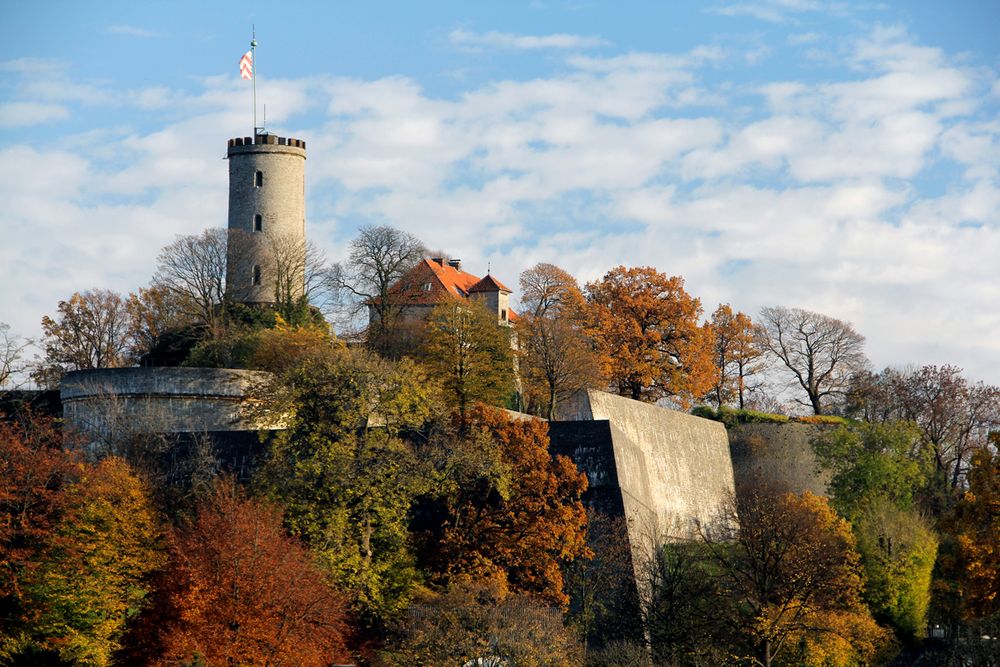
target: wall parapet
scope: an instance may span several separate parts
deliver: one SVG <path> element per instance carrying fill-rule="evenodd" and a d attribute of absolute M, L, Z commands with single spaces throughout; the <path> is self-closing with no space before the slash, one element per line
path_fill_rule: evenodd
<path fill-rule="evenodd" d="M 99 434 L 115 429 L 169 433 L 229 430 L 255 430 L 268 426 L 257 423 L 247 415 L 246 408 L 254 387 L 265 382 L 271 377 L 267 372 L 234 369 L 172 367 L 77 370 L 65 376 L 59 388 L 65 422 L 72 428 Z"/>

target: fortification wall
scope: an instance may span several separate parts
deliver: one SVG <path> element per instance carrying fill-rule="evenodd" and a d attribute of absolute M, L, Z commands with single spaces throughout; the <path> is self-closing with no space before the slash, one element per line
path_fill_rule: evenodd
<path fill-rule="evenodd" d="M 782 424 L 741 424 L 729 430 L 731 455 L 737 486 L 759 478 L 786 487 L 789 491 L 800 493 L 807 490 L 817 495 L 827 496 L 830 473 L 818 471 L 818 462 L 810 441 L 818 435 L 823 427 L 816 425 L 790 422 Z"/>
<path fill-rule="evenodd" d="M 625 514 L 636 530 L 648 534 L 651 538 L 691 536 L 694 521 L 709 522 L 715 519 L 723 505 L 734 491 L 734 480 L 726 428 L 720 423 L 599 391 L 590 390 L 579 394 L 563 411 L 564 416 L 579 420 L 607 421 L 614 461 L 614 478 L 621 491 Z M 592 472 L 606 477 L 613 473 L 608 464 Z"/>
<path fill-rule="evenodd" d="M 128 428 L 133 430 L 164 433 L 255 430 L 267 426 L 252 421 L 246 414 L 247 397 L 252 386 L 267 379 L 270 374 L 254 371 L 206 368 L 151 368 L 86 369 L 67 374 L 61 383 L 60 392 L 65 422 L 70 427 L 97 435 Z"/>
<path fill-rule="evenodd" d="M 696 522 L 710 523 L 717 520 L 735 491 L 728 437 L 724 424 L 602 392 L 592 390 L 579 393 L 560 408 L 560 421 L 549 423 L 552 453 L 569 456 L 589 479 L 588 503 L 600 512 L 625 518 L 624 527 L 631 554 L 634 584 L 640 597 L 648 593 L 639 583 L 647 580 L 643 572 L 653 558 L 657 547 L 665 541 L 692 538 L 695 534 Z"/>

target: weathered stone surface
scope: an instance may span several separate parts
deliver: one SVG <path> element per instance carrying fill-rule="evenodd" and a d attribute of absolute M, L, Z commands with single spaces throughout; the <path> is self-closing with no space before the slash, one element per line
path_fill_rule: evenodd
<path fill-rule="evenodd" d="M 227 152 L 230 179 L 228 228 L 230 233 L 227 261 L 227 288 L 230 298 L 247 303 L 274 303 L 279 255 L 287 255 L 305 243 L 305 184 L 304 173 L 306 154 L 303 142 L 290 138 L 283 143 L 276 143 L 279 138 L 272 135 L 257 135 L 257 143 L 235 144 L 231 141 Z M 294 280 L 293 293 L 302 295 L 304 278 L 304 259 L 285 257 L 280 260 L 286 272 L 293 266 Z M 254 285 L 254 266 L 260 267 L 260 283 Z M 255 228 L 255 217 L 260 215 L 260 229 Z"/>
<path fill-rule="evenodd" d="M 269 377 L 267 373 L 246 370 L 178 367 L 174 368 L 126 368 L 77 371 L 67 374 L 61 383 L 60 394 L 66 424 L 72 428 L 98 433 L 125 426 L 133 429 L 164 433 L 256 430 L 258 425 L 249 421 L 243 413 L 250 386 Z"/>
<path fill-rule="evenodd" d="M 641 580 L 641 568 L 648 562 L 657 544 L 665 540 L 692 538 L 696 521 L 709 522 L 714 521 L 735 492 L 726 428 L 720 423 L 598 391 L 592 390 L 580 393 L 560 410 L 560 420 L 549 425 L 553 453 L 568 455 L 588 477 L 590 483 L 589 500 L 594 507 L 613 516 L 625 516 L 636 579 Z"/>
<path fill-rule="evenodd" d="M 818 463 L 810 441 L 821 432 L 821 426 L 791 422 L 783 424 L 742 424 L 730 429 L 729 434 L 732 460 L 737 486 L 755 479 L 760 479 L 786 487 L 789 491 L 800 493 L 807 490 L 817 495 L 825 496 L 828 490 L 829 474 L 818 470 Z"/>

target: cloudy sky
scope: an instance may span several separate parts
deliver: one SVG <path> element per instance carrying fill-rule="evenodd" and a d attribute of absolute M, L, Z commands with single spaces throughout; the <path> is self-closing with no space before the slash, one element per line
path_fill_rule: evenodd
<path fill-rule="evenodd" d="M 513 287 L 521 270 L 541 261 L 556 263 L 586 282 L 619 264 L 650 266 L 681 277 L 708 312 L 723 301 L 754 316 L 765 305 L 797 306 L 851 321 L 865 337 L 874 366 L 934 363 L 960 364 L 969 377 L 1000 385 L 1000 5 L 994 1 L 854 2 L 807 0 L 688 2 L 440 2 L 262 3 L 244 2 L 21 2 L 5 7 L 0 38 L 0 319 L 23 336 L 38 336 L 40 318 L 75 291 L 99 286 L 126 292 L 148 284 L 158 250 L 176 236 L 226 224 L 226 139 L 252 132 L 250 85 L 239 77 L 238 62 L 256 25 L 258 98 L 266 107 L 268 130 L 307 140 L 308 234 L 337 260 L 362 224 L 392 224 L 459 258 L 472 273 L 492 272 Z"/>

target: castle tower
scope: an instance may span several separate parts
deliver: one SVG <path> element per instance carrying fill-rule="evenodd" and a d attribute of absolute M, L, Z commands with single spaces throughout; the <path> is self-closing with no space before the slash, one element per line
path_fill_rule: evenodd
<path fill-rule="evenodd" d="M 305 218 L 304 169 L 306 154 L 305 141 L 268 134 L 258 134 L 254 137 L 229 139 L 227 152 L 230 179 L 229 200 L 227 267 L 227 297 L 235 301 L 254 304 L 270 304 L 281 298 L 297 298 L 304 292 L 305 258 Z"/>

